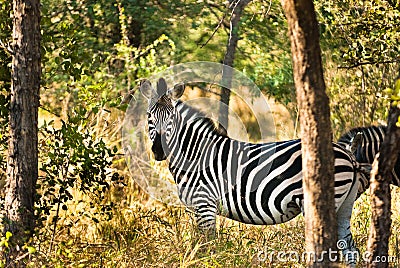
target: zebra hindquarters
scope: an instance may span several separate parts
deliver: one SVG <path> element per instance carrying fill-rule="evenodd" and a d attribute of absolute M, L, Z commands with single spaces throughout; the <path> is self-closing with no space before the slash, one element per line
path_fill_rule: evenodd
<path fill-rule="evenodd" d="M 334 144 L 334 153 L 335 159 L 334 166 L 334 181 L 335 199 L 335 203 L 336 213 L 347 199 L 353 189 L 355 184 L 357 184 L 357 189 L 358 191 L 359 180 L 358 175 L 356 176 L 357 169 L 355 165 L 355 161 L 354 157 L 349 154 L 344 148 L 338 145 Z M 353 202 L 356 200 L 354 198 Z"/>
<path fill-rule="evenodd" d="M 346 263 L 351 267 L 355 267 L 358 257 L 358 251 L 352 237 L 350 227 L 350 223 L 353 206 L 357 196 L 360 185 L 360 180 L 362 179 L 362 175 L 359 170 L 354 157 L 340 146 L 334 144 L 335 162 L 335 204 L 337 216 L 338 234 L 338 244 L 337 242 L 338 249 L 342 251 L 342 255 Z"/>

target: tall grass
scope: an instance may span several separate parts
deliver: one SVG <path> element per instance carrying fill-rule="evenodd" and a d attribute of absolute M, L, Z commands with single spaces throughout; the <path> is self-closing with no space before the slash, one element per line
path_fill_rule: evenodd
<path fill-rule="evenodd" d="M 56 237 L 56 246 L 54 252 L 50 255 L 44 250 L 37 253 L 32 259 L 32 266 L 43 265 L 47 267 L 304 267 L 305 263 L 301 259 L 297 261 L 296 256 L 301 256 L 304 251 L 304 218 L 300 216 L 287 223 L 270 226 L 256 226 L 243 224 L 221 217 L 217 218 L 217 234 L 211 238 L 197 231 L 194 222 L 193 215 L 182 207 L 168 206 L 149 198 L 139 189 L 134 189 L 137 200 L 128 207 L 115 210 L 113 219 L 95 224 L 87 220 L 81 220 L 75 225 L 62 227 Z M 368 194 L 363 194 L 355 204 L 352 220 L 352 231 L 356 242 L 360 250 L 361 256 L 365 253 L 369 227 L 370 208 Z M 400 267 L 399 236 L 400 222 L 399 189 L 392 189 L 393 196 L 392 235 L 390 242 L 390 255 L 396 257 L 389 267 Z M 48 242 L 42 240 L 42 248 L 45 249 Z M 278 256 L 279 252 L 285 252 L 285 256 Z"/>

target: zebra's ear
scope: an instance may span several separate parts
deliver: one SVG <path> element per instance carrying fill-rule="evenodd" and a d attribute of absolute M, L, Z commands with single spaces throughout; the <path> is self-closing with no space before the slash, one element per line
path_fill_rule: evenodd
<path fill-rule="evenodd" d="M 140 91 L 144 97 L 148 98 L 146 99 L 151 99 L 154 93 L 155 93 L 150 81 L 146 79 L 145 79 L 140 82 L 140 88 L 139 86 Z"/>
<path fill-rule="evenodd" d="M 184 83 L 181 83 L 174 85 L 174 87 L 168 91 L 167 96 L 174 100 L 175 100 L 179 99 L 183 94 L 185 90 L 185 86 Z"/>
<path fill-rule="evenodd" d="M 350 146 L 350 150 L 354 155 L 357 149 L 361 144 L 363 140 L 363 136 L 361 132 L 358 132 L 353 138 L 351 141 Z"/>
<path fill-rule="evenodd" d="M 159 97 L 160 97 L 167 93 L 167 84 L 164 78 L 160 78 L 157 83 L 157 93 Z"/>

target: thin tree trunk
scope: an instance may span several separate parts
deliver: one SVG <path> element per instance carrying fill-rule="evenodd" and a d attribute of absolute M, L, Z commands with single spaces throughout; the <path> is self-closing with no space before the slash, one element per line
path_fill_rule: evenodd
<path fill-rule="evenodd" d="M 230 35 L 228 40 L 227 49 L 224 59 L 223 64 L 224 64 L 222 76 L 222 87 L 220 100 L 219 113 L 219 124 L 225 129 L 220 129 L 226 131 L 228 128 L 229 102 L 230 102 L 230 90 L 232 83 L 232 69 L 234 61 L 237 45 L 239 38 L 239 24 L 242 13 L 244 9 L 248 4 L 252 0 L 237 0 L 233 1 L 229 1 L 230 5 L 232 9 L 232 15 L 230 21 Z"/>
<path fill-rule="evenodd" d="M 400 128 L 396 126 L 400 115 L 400 109 L 395 106 L 391 106 L 388 118 L 388 126 L 384 140 L 381 146 L 380 151 L 374 161 L 371 176 L 371 210 L 372 212 L 370 229 L 367 250 L 370 254 L 370 258 L 367 267 L 389 267 L 388 256 L 389 242 L 391 222 L 391 203 L 390 182 L 392 178 L 392 172 L 400 152 Z M 398 83 L 400 84 L 400 79 Z"/>
<path fill-rule="evenodd" d="M 332 133 L 330 120 L 329 101 L 325 89 L 321 59 L 321 53 L 319 43 L 319 31 L 314 6 L 312 0 L 281 0 L 287 18 L 291 43 L 295 85 L 300 118 L 300 128 L 302 140 L 302 152 L 304 203 L 306 251 L 314 253 L 320 258 L 325 250 L 336 248 L 337 232 L 337 227 L 334 200 L 334 161 L 332 143 Z M 323 262 L 314 262 L 311 258 L 308 262 L 308 267 L 329 267 L 333 265 L 328 258 L 322 258 Z"/>
<path fill-rule="evenodd" d="M 11 253 L 6 257 L 9 264 L 19 267 L 24 266 L 23 262 L 15 264 L 15 257 L 22 252 L 17 251 L 17 244 L 20 250 L 33 232 L 34 228 L 34 204 L 35 186 L 38 175 L 38 130 L 37 125 L 38 117 L 39 93 L 41 69 L 40 60 L 40 5 L 39 0 L 14 0 L 13 13 L 13 38 L 12 83 L 10 109 L 10 132 L 7 170 L 8 180 L 6 184 L 4 232 L 8 231 L 13 234 L 11 241 Z"/>

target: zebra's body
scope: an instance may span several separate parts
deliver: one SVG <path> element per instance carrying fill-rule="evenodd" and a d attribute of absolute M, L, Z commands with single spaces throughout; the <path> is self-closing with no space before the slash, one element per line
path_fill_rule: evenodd
<path fill-rule="evenodd" d="M 215 214 L 220 214 L 232 219 L 251 224 L 275 224 L 285 222 L 301 213 L 303 196 L 302 187 L 302 175 L 301 144 L 300 140 L 292 140 L 283 142 L 256 144 L 236 141 L 217 132 L 212 122 L 204 121 L 205 116 L 191 107 L 179 102 L 175 104 L 176 114 L 171 120 L 178 123 L 179 127 L 175 133 L 171 132 L 171 137 L 166 138 L 169 142 L 165 145 L 171 149 L 169 168 L 175 179 L 180 197 L 184 204 L 197 210 L 209 209 L 210 223 L 204 225 L 214 225 Z M 344 201 L 351 186 L 355 183 L 352 159 L 342 147 L 334 145 L 335 158 L 336 190 L 335 202 L 338 209 Z M 201 216 L 198 220 L 201 224 L 206 217 Z M 206 196 L 199 194 L 206 192 Z"/>
<path fill-rule="evenodd" d="M 386 130 L 386 126 L 370 126 L 368 127 L 360 127 L 352 129 L 344 134 L 339 138 L 338 143 L 348 148 L 352 147 L 353 153 L 358 163 L 372 164 L 374 160 L 376 155 L 379 151 L 381 145 L 384 139 Z M 392 178 L 391 184 L 396 186 L 400 186 L 400 154 L 398 158 L 392 173 L 393 177 Z M 365 176 L 360 181 L 360 185 L 359 194 L 365 192 L 368 188 L 370 184 L 370 176 Z M 357 138 L 356 144 L 353 144 Z"/>
<path fill-rule="evenodd" d="M 185 88 L 167 90 L 165 81 L 160 79 L 157 86 L 157 94 L 151 87 L 150 82 L 146 81 L 141 86 L 142 93 L 149 98 L 148 121 L 150 138 L 153 142 L 152 149 L 157 161 L 169 158 L 169 168 L 176 182 L 180 198 L 184 204 L 194 210 L 197 223 L 201 229 L 214 229 L 217 214 L 245 223 L 266 225 L 286 222 L 295 217 L 303 211 L 302 167 L 300 140 L 259 144 L 247 143 L 231 139 L 216 130 L 214 123 L 201 112 L 173 98 L 174 94 L 180 97 Z M 350 221 L 353 204 L 356 198 L 360 173 L 356 172 L 356 163 L 351 154 L 341 146 L 334 144 L 335 164 L 335 205 L 338 218 L 338 238 L 347 241 L 348 248 L 343 249 L 345 254 L 356 250 L 350 231 Z M 151 94 L 145 93 L 150 90 Z"/>

